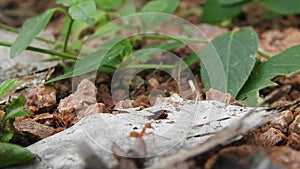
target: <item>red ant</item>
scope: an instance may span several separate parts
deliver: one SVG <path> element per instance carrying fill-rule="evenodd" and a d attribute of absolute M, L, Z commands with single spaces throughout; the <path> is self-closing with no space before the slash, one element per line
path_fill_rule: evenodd
<path fill-rule="evenodd" d="M 134 131 L 130 132 L 129 137 L 140 138 L 141 138 L 147 133 L 145 133 L 147 128 L 152 128 L 151 124 L 150 123 L 146 123 L 142 129 L 141 132 L 136 132 Z"/>

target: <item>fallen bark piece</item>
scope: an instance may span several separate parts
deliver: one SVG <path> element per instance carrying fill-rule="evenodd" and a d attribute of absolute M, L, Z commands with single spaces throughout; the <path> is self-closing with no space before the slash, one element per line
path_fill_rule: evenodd
<path fill-rule="evenodd" d="M 54 125 L 53 114 L 47 113 L 43 113 L 41 114 L 35 115 L 33 119 L 35 121 L 41 124 L 47 125 L 48 126 L 52 126 Z"/>
<path fill-rule="evenodd" d="M 286 110 L 283 112 L 284 114 L 275 118 L 270 122 L 271 126 L 283 132 L 287 132 L 288 127 L 289 125 L 293 120 L 293 112 L 292 114 L 291 110 Z"/>
<path fill-rule="evenodd" d="M 250 145 L 242 145 L 244 146 L 233 147 L 229 147 L 222 150 L 218 153 L 205 162 L 205 169 L 216 169 L 220 168 L 229 169 L 233 168 L 254 169 L 258 168 L 267 169 L 296 169 L 300 168 L 300 153 L 288 147 L 274 147 L 270 149 L 266 149 L 258 146 Z"/>
<path fill-rule="evenodd" d="M 122 109 L 122 113 L 115 114 L 103 113 L 99 113 L 93 114 L 81 119 L 78 123 L 66 130 L 44 139 L 28 147 L 29 150 L 40 157 L 41 161 L 36 161 L 32 164 L 19 167 L 27 169 L 35 167 L 42 168 L 49 166 L 53 168 L 68 168 L 79 169 L 84 168 L 86 157 L 82 157 L 78 149 L 83 142 L 89 146 L 93 152 L 82 153 L 90 157 L 89 153 L 93 153 L 100 158 L 106 164 L 102 165 L 99 161 L 99 165 L 106 166 L 110 168 L 117 166 L 118 162 L 113 155 L 112 148 L 113 143 L 117 144 L 128 155 L 134 149 L 139 150 L 143 149 L 135 143 L 136 139 L 142 138 L 145 144 L 146 160 L 144 164 L 145 167 L 163 168 L 174 168 L 176 164 L 181 163 L 215 147 L 221 144 L 227 144 L 241 136 L 244 133 L 264 122 L 268 122 L 268 116 L 274 114 L 263 109 L 255 109 L 225 104 L 217 101 L 201 101 L 197 102 L 190 100 L 183 99 L 177 95 L 172 95 L 171 97 L 159 99 L 154 106 L 144 109 L 134 108 Z M 152 118 L 148 119 L 149 116 L 154 116 L 162 112 L 168 117 L 164 118 Z M 130 133 L 141 133 L 139 137 L 130 137 Z M 124 161 L 119 163 L 129 167 L 128 158 Z M 151 128 L 145 129 L 146 124 L 150 124 Z"/>
<path fill-rule="evenodd" d="M 254 134 L 254 138 L 253 140 L 255 144 L 261 145 L 265 147 L 269 147 L 274 146 L 283 141 L 286 140 L 286 136 L 279 130 L 272 127 L 263 133 L 258 133 Z"/>
<path fill-rule="evenodd" d="M 115 110 L 124 109 L 133 108 L 133 105 L 134 101 L 132 100 L 124 100 L 117 102 L 115 106 L 114 107 Z"/>
<path fill-rule="evenodd" d="M 16 132 L 23 136 L 26 135 L 26 137 L 30 138 L 34 140 L 40 140 L 44 138 L 48 137 L 56 133 L 55 129 L 51 127 L 38 123 L 32 119 L 31 118 L 28 118 L 24 119 L 16 120 L 14 123 L 14 127 Z"/>
<path fill-rule="evenodd" d="M 80 120 L 85 117 L 92 114 L 97 113 L 103 113 L 104 111 L 105 105 L 102 103 L 95 103 L 93 104 L 88 107 L 87 108 L 84 112 L 82 111 L 78 112 L 77 115 L 78 120 Z"/>
<path fill-rule="evenodd" d="M 58 126 L 63 127 L 67 127 L 75 124 L 78 120 L 82 119 L 82 118 L 95 113 L 100 113 L 104 112 L 105 105 L 102 103 L 97 103 L 96 96 L 97 89 L 96 88 L 94 84 L 90 81 L 86 79 L 84 79 L 79 84 L 75 93 L 61 100 L 58 107 L 58 112 L 54 113 L 54 117 Z"/>
<path fill-rule="evenodd" d="M 282 167 L 277 164 L 269 157 L 266 150 L 260 147 L 253 146 L 247 145 L 242 145 L 244 146 L 234 147 L 229 147 L 222 150 L 218 153 L 209 159 L 207 161 L 205 165 L 204 169 L 221 169 L 219 168 L 226 169 L 254 169 L 258 168 L 265 169 L 283 169 L 286 167 Z"/>
<path fill-rule="evenodd" d="M 47 111 L 52 108 L 56 105 L 56 91 L 54 87 L 50 86 L 49 86 L 40 85 L 35 88 L 31 89 L 28 94 L 25 95 L 26 99 L 26 101 L 24 107 L 27 110 L 35 113 L 39 112 L 43 112 Z"/>
<path fill-rule="evenodd" d="M 289 129 L 289 133 L 293 133 L 300 134 L 300 114 L 296 116 L 294 121 L 290 124 Z"/>
<path fill-rule="evenodd" d="M 247 106 L 243 104 L 244 103 L 239 102 L 232 97 L 229 93 L 221 93 L 223 92 L 210 88 L 212 89 L 209 89 L 206 93 L 206 100 L 215 100 L 225 103 L 234 105 L 243 106 Z"/>
<path fill-rule="evenodd" d="M 64 113 L 69 114 L 70 112 L 79 111 L 77 112 L 83 111 L 90 105 L 91 105 L 97 102 L 96 99 L 96 92 L 97 90 L 94 84 L 90 81 L 86 79 L 84 79 L 78 86 L 76 92 L 65 98 L 61 100 L 58 106 L 58 112 L 60 113 Z"/>
<path fill-rule="evenodd" d="M 287 146 L 288 146 L 296 150 L 300 150 L 300 135 L 295 133 L 293 133 L 288 137 Z"/>
<path fill-rule="evenodd" d="M 269 150 L 268 155 L 272 160 L 273 161 L 284 169 L 299 169 L 300 167 L 300 152 L 294 150 L 289 147 L 285 146 L 281 146 L 283 147 L 273 147 Z"/>

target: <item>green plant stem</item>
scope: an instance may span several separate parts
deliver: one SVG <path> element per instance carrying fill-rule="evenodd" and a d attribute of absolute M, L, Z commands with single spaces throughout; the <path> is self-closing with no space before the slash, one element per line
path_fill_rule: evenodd
<path fill-rule="evenodd" d="M 74 21 L 70 14 L 64 9 L 62 8 L 55 8 L 56 11 L 64 13 L 70 20 L 70 25 L 69 23 L 68 28 L 66 36 L 64 43 L 63 52 L 67 52 L 67 48 L 70 35 Z"/>
<path fill-rule="evenodd" d="M 66 52 L 67 52 L 68 43 L 70 35 L 74 21 L 70 16 L 70 24 L 68 25 L 68 29 L 66 35 L 64 43 L 64 46 L 63 51 Z"/>
<path fill-rule="evenodd" d="M 166 65 L 150 64 L 139 64 L 137 65 L 130 65 L 125 68 L 130 69 L 155 69 L 157 68 L 170 69 L 174 68 L 174 65 Z"/>
<path fill-rule="evenodd" d="M 258 49 L 257 52 L 258 54 L 268 59 L 270 59 L 272 56 L 269 54 L 260 49 Z"/>
<path fill-rule="evenodd" d="M 65 59 L 71 59 L 75 60 L 80 59 L 76 56 L 68 53 L 64 53 L 51 50 L 43 49 L 30 46 L 29 45 L 26 49 L 26 50 L 38 52 L 43 53 L 49 54 L 53 55 L 58 56 Z M 12 45 L 11 43 L 3 42 L 0 41 L 0 46 L 2 46 L 11 47 Z"/>
<path fill-rule="evenodd" d="M 15 33 L 19 33 L 19 30 L 14 28 L 0 23 L 0 28 L 5 30 L 8 31 Z M 55 45 L 56 43 L 55 41 L 43 38 L 44 37 L 36 37 L 34 38 L 40 41 L 45 42 L 46 42 L 46 43 Z"/>
<path fill-rule="evenodd" d="M 186 42 L 190 42 L 203 43 L 207 43 L 210 41 L 206 39 L 194 39 L 190 38 L 178 37 L 174 36 L 176 37 L 161 35 L 147 34 L 145 35 L 144 36 L 144 37 L 149 38 L 155 39 L 170 40 L 174 40 Z"/>

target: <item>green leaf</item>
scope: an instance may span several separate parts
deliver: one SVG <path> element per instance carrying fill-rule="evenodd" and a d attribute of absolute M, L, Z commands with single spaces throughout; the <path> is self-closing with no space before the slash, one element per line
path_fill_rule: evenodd
<path fill-rule="evenodd" d="M 100 8 L 106 10 L 112 10 L 117 8 L 122 4 L 123 0 L 97 0 L 96 2 L 99 7 Z"/>
<path fill-rule="evenodd" d="M 183 45 L 183 43 L 179 41 L 174 41 L 176 42 L 171 42 L 167 43 L 157 44 L 148 46 L 143 49 L 137 51 L 133 54 L 137 57 L 126 63 L 128 64 L 136 62 L 140 62 L 143 63 L 147 61 L 148 61 L 149 57 L 150 56 L 156 53 L 161 53 L 162 51 L 171 50 L 182 45 Z"/>
<path fill-rule="evenodd" d="M 247 104 L 251 106 L 255 106 L 258 103 L 259 99 L 258 94 L 259 90 L 260 90 L 271 85 L 276 85 L 270 80 L 276 76 L 281 75 L 290 75 L 300 71 L 300 45 L 296 45 L 271 58 L 266 62 L 260 64 L 256 66 L 251 74 L 251 75 L 237 97 L 238 99 L 243 101 Z"/>
<path fill-rule="evenodd" d="M 281 14 L 299 14 L 300 12 L 300 1 L 298 0 L 263 0 L 262 2 L 265 7 L 271 11 Z"/>
<path fill-rule="evenodd" d="M 68 7 L 71 6 L 72 6 L 77 4 L 81 1 L 83 0 L 56 0 L 56 3 L 61 4 L 64 6 Z"/>
<path fill-rule="evenodd" d="M 47 24 L 52 16 L 56 9 L 50 9 L 48 10 L 47 10 L 43 13 L 42 14 L 29 19 L 24 23 L 20 31 L 18 36 L 14 42 L 13 43 L 10 52 L 10 57 L 13 58 L 20 54 L 23 50 L 27 48 L 27 47 L 42 30 Z"/>
<path fill-rule="evenodd" d="M 3 120 L 7 121 L 6 120 L 14 118 L 18 116 L 22 116 L 27 114 L 27 112 L 23 109 L 23 105 L 25 102 L 25 97 L 23 95 L 19 95 L 16 99 L 13 99 L 11 104 L 8 105 L 5 109 L 5 119 Z"/>
<path fill-rule="evenodd" d="M 18 84 L 18 81 L 14 79 L 8 79 L 6 80 L 0 84 L 0 99 L 1 101 L 1 97 L 8 92 L 14 87 Z"/>
<path fill-rule="evenodd" d="M 154 0 L 149 2 L 145 5 L 143 7 L 141 10 L 141 12 L 158 12 L 172 14 L 176 9 L 178 5 L 179 1 L 177 0 Z"/>
<path fill-rule="evenodd" d="M 81 60 L 76 62 L 76 68 L 62 75 L 52 79 L 46 82 L 46 84 L 52 83 L 61 80 L 73 77 L 80 75 L 100 69 L 102 71 L 104 71 L 109 72 L 115 70 L 111 68 L 108 69 L 107 66 L 110 62 L 115 62 L 114 58 L 115 59 L 118 55 L 111 55 L 107 54 L 103 59 L 104 54 L 115 44 L 121 39 L 117 38 L 116 38 L 105 44 L 102 44 L 100 49 L 84 58 Z M 177 41 L 175 42 L 167 43 L 156 45 L 149 46 L 149 48 L 158 48 L 166 50 L 170 50 L 182 45 L 182 43 Z M 125 45 L 124 51 L 128 52 L 129 48 L 129 47 Z M 113 67 L 115 67 L 116 63 L 112 63 Z M 113 54 L 115 53 L 110 53 Z"/>
<path fill-rule="evenodd" d="M 199 54 L 193 53 L 187 56 L 188 57 L 183 58 L 183 62 L 184 61 L 186 65 L 190 66 L 195 63 L 199 61 L 200 61 L 200 59 L 198 55 Z"/>
<path fill-rule="evenodd" d="M 148 46 L 147 48 L 157 48 L 165 50 L 170 50 L 175 49 L 175 48 L 180 46 L 184 44 L 183 43 L 179 41 L 174 41 L 176 42 L 171 42 L 159 44 L 156 44 Z"/>
<path fill-rule="evenodd" d="M 218 0 L 218 2 L 222 5 L 232 5 L 247 1 L 248 0 Z"/>
<path fill-rule="evenodd" d="M 258 48 L 258 38 L 256 34 L 253 30 L 249 29 L 242 29 L 238 31 L 232 31 L 217 37 L 211 41 L 211 43 L 206 46 L 200 55 L 201 59 L 201 75 L 202 81 L 206 89 L 213 88 L 221 91 L 224 93 L 230 93 L 234 97 L 236 97 L 238 93 L 245 83 L 249 76 L 255 64 L 255 55 Z"/>
<path fill-rule="evenodd" d="M 83 21 L 89 24 L 93 22 L 94 21 L 93 18 L 95 16 L 96 12 L 96 6 L 94 1 L 92 0 L 88 0 L 84 1 L 81 1 L 75 5 L 73 5 L 69 8 L 69 12 L 72 18 L 75 20 Z"/>
<path fill-rule="evenodd" d="M 145 14 L 140 16 L 141 17 L 141 21 L 142 29 L 146 31 L 147 30 L 154 26 L 158 25 L 159 24 L 163 24 L 164 22 L 168 17 L 167 15 L 162 15 L 158 13 L 163 13 L 172 14 L 176 9 L 178 5 L 179 1 L 177 0 L 155 0 L 149 2 L 145 5 L 143 7 L 141 10 L 141 12 L 145 12 Z M 157 12 L 156 14 L 151 12 Z M 146 13 L 149 12 L 151 13 Z"/>
<path fill-rule="evenodd" d="M 242 11 L 242 8 L 244 3 L 240 3 L 235 5 L 229 6 L 222 6 L 219 2 L 218 4 L 218 0 L 207 0 L 205 4 L 203 9 L 203 13 L 201 21 L 206 23 L 210 23 L 223 21 L 229 19 L 230 19 L 238 14 Z"/>
<path fill-rule="evenodd" d="M 23 116 L 29 113 L 22 108 L 23 107 L 19 107 L 15 109 L 10 112 L 6 115 L 4 120 L 7 121 L 5 120 L 12 119 L 19 116 Z"/>
<path fill-rule="evenodd" d="M 110 50 L 119 43 L 120 43 L 122 39 L 120 37 L 116 37 L 108 42 L 101 45 L 100 49 L 96 50 L 98 51 L 93 52 L 87 56 L 82 59 L 77 61 L 73 70 L 69 71 L 62 75 L 50 80 L 46 82 L 46 84 L 50 83 L 64 79 L 73 77 L 87 73 L 94 71 L 102 67 L 103 65 L 116 57 L 116 55 L 113 56 L 109 55 Z"/>
<path fill-rule="evenodd" d="M 282 15 L 271 11 L 267 11 L 263 16 L 264 21 L 265 20 L 267 20 L 271 21 L 276 19 L 282 17 Z"/>
<path fill-rule="evenodd" d="M 6 143 L 10 141 L 14 134 L 12 133 L 14 132 L 11 132 L 4 134 L 1 138 L 0 142 L 6 142 Z"/>
<path fill-rule="evenodd" d="M 119 14 L 121 14 L 121 16 L 124 16 L 136 13 L 136 9 L 134 7 L 130 6 L 127 6 L 123 8 L 118 11 Z"/>
<path fill-rule="evenodd" d="M 26 149 L 20 146 L 8 143 L 0 143 L 0 168 L 11 166 L 19 164 L 26 163 L 34 159 L 35 156 L 29 151 Z"/>

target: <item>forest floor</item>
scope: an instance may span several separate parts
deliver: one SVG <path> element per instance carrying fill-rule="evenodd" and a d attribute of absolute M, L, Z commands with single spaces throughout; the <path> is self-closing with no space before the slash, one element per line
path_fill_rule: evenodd
<path fill-rule="evenodd" d="M 283 115 L 276 117 L 266 124 L 250 131 L 242 139 L 225 146 L 221 146 L 186 161 L 191 168 L 204 168 L 208 169 L 219 168 L 248 168 L 255 167 L 254 163 L 261 163 L 260 159 L 269 158 L 274 165 L 269 168 L 287 168 L 296 169 L 300 167 L 300 74 L 296 74 L 288 77 L 284 76 L 278 76 L 272 80 L 280 85 L 266 88 L 260 91 L 260 96 L 265 97 L 273 91 L 283 86 L 291 85 L 291 90 L 275 101 L 272 105 L 270 109 L 282 112 L 284 111 Z M 67 129 L 78 122 L 78 117 L 70 112 L 60 113 L 58 112 L 71 105 L 68 100 L 63 100 L 72 94 L 72 79 L 68 79 L 59 81 L 50 86 L 35 86 L 25 92 L 27 100 L 24 108 L 34 113 L 17 119 L 16 120 L 15 128 L 20 137 L 12 141 L 23 146 L 28 146 L 40 140 Z M 275 55 L 294 45 L 299 44 L 300 40 L 300 16 L 285 16 L 272 20 L 263 20 L 264 8 L 258 8 L 248 5 L 239 16 L 233 19 L 231 26 L 227 27 L 222 27 L 215 25 L 201 24 L 201 15 L 197 13 L 192 13 L 184 16 L 185 19 L 198 26 L 206 30 L 208 38 L 211 39 L 226 32 L 239 29 L 245 27 L 253 28 L 258 35 L 260 43 L 259 48 L 272 55 Z M 153 89 L 158 89 L 164 93 L 155 93 L 167 97 L 179 92 L 176 82 L 171 76 L 161 71 L 145 70 L 136 75 L 131 85 L 130 101 L 123 104 L 120 108 L 139 107 L 149 107 L 154 104 L 156 97 L 149 97 Z M 8 0 L 1 0 L 0 5 L 3 8 L 0 14 L 0 22 L 7 25 L 18 28 L 26 19 L 42 12 L 47 8 L 55 6 L 55 1 L 43 1 L 27 0 L 23 2 Z M 95 82 L 95 86 L 97 86 L 97 102 L 104 113 L 117 113 L 117 109 L 110 90 L 114 84 L 111 84 L 112 74 L 98 72 Z M 60 30 L 62 29 L 64 17 L 60 14 L 56 14 L 52 19 L 47 29 L 52 31 L 54 37 L 58 37 Z M 199 64 L 191 65 L 191 69 L 197 79 L 197 86 L 201 92 L 200 100 L 207 100 L 206 92 L 201 81 L 199 71 Z M 177 16 L 190 8 L 197 5 L 203 5 L 203 1 L 194 1 L 184 0 L 180 2 Z M 191 52 L 187 47 L 181 47 L 171 51 L 181 56 L 185 56 Z M 115 92 L 114 99 L 119 101 L 123 100 L 126 94 L 121 90 Z M 53 77 L 63 74 L 63 67 L 56 66 L 52 76 Z M 149 40 L 141 43 L 140 46 L 147 44 L 155 44 L 154 40 Z M 29 130 L 24 123 L 34 126 L 34 131 Z M 226 97 L 222 93 L 211 99 L 223 100 L 215 97 Z M 244 106 L 242 103 L 232 101 L 228 104 L 238 104 Z M 266 61 L 266 59 L 257 54 L 256 58 Z M 78 101 L 85 94 L 77 97 Z"/>

